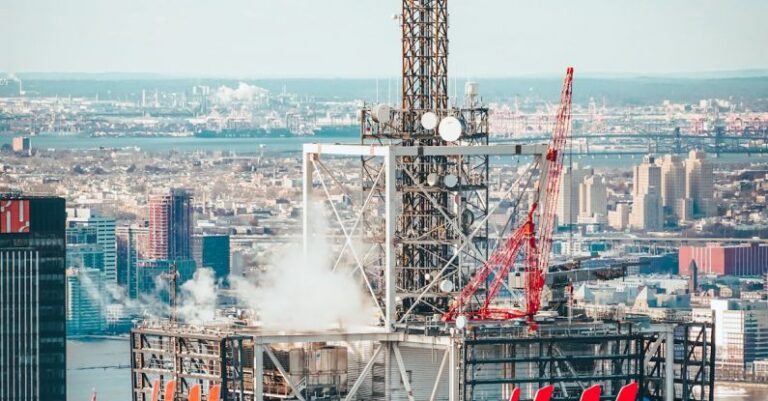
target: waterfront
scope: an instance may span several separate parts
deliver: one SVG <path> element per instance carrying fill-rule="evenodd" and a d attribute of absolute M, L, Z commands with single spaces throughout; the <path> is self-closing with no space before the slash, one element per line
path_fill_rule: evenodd
<path fill-rule="evenodd" d="M 165 152 L 172 151 L 185 152 L 208 151 L 231 151 L 240 154 L 265 152 L 273 154 L 300 151 L 302 143 L 334 143 L 338 142 L 351 143 L 357 141 L 358 137 L 342 136 L 297 136 L 275 137 L 233 138 L 205 138 L 173 136 L 144 137 L 134 136 L 106 137 L 95 137 L 79 135 L 40 135 L 32 137 L 32 146 L 39 150 L 70 150 L 135 148 L 149 152 Z M 12 136 L 0 136 L 0 145 L 12 143 Z"/>
<path fill-rule="evenodd" d="M 68 401 L 89 401 L 94 388 L 97 392 L 98 401 L 127 401 L 131 400 L 130 387 L 130 357 L 128 336 L 119 338 L 71 339 L 67 341 L 67 397 Z M 756 385 L 740 386 L 734 383 L 716 385 L 715 401 L 763 401 L 768 400 L 768 386 Z"/>
<path fill-rule="evenodd" d="M 44 134 L 32 137 L 32 147 L 39 150 L 125 149 L 133 148 L 152 153 L 176 151 L 181 152 L 229 151 L 238 154 L 264 154 L 271 155 L 288 154 L 300 152 L 304 143 L 341 143 L 350 144 L 359 143 L 359 136 L 347 134 L 328 136 L 300 136 L 237 138 L 205 138 L 173 136 L 144 137 L 132 136 L 102 137 L 93 137 L 81 134 L 67 135 Z M 596 155 L 574 155 L 573 162 L 598 167 L 615 167 L 636 164 L 642 159 L 642 155 L 613 155 L 600 154 Z M 766 162 L 768 154 L 724 154 L 717 158 L 713 156 L 711 160 L 720 163 Z M 13 136 L 4 135 L 0 137 L 0 146 L 11 143 Z M 503 158 L 495 157 L 492 162 L 499 162 Z M 566 155 L 566 164 L 570 158 Z"/>

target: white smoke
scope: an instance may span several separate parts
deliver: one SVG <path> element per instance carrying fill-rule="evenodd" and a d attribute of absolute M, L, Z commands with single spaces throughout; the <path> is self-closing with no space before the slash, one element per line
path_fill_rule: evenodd
<path fill-rule="evenodd" d="M 237 88 L 234 89 L 226 86 L 222 86 L 218 88 L 214 96 L 215 102 L 225 105 L 234 102 L 250 102 L 257 98 L 268 94 L 268 90 L 242 82 L 240 82 Z"/>
<path fill-rule="evenodd" d="M 290 244 L 278 252 L 270 264 L 271 268 L 256 280 L 230 275 L 229 280 L 235 297 L 240 305 L 256 312 L 262 327 L 267 330 L 308 332 L 335 329 L 347 330 L 351 328 L 371 325 L 375 318 L 371 301 L 358 274 L 350 274 L 351 266 L 341 267 L 332 271 L 333 257 L 331 244 L 325 233 L 329 225 L 320 206 L 310 207 L 310 238 L 306 255 L 300 244 Z M 204 324 L 216 320 L 217 288 L 214 272 L 208 268 L 197 268 L 193 278 L 180 286 L 179 299 L 177 310 L 180 321 L 192 324 Z M 102 299 L 105 304 L 121 304 L 129 311 L 151 318 L 166 318 L 171 310 L 161 294 L 167 294 L 169 284 L 166 275 L 160 275 L 155 278 L 155 291 L 151 294 L 140 294 L 138 299 L 130 299 L 125 289 L 113 283 L 105 284 L 102 294 L 88 278 L 84 279 L 89 296 Z"/>
<path fill-rule="evenodd" d="M 77 276 L 80 282 L 81 287 L 85 290 L 86 294 L 91 301 L 100 307 L 102 307 L 103 303 L 103 298 L 99 288 L 98 287 L 84 269 L 78 271 Z"/>
<path fill-rule="evenodd" d="M 201 324 L 213 321 L 215 317 L 217 302 L 216 284 L 213 270 L 209 268 L 198 268 L 195 272 L 194 277 L 181 285 L 181 301 L 177 309 L 178 315 L 181 320 L 187 323 L 196 324 Z"/>
<path fill-rule="evenodd" d="M 105 307 L 111 304 L 117 304 L 121 305 L 128 311 L 133 314 L 138 314 L 147 317 L 162 318 L 168 315 L 169 307 L 167 303 L 162 301 L 160 295 L 160 289 L 158 289 L 152 294 L 145 295 L 141 294 L 137 300 L 129 297 L 126 289 L 112 282 L 103 283 L 101 288 L 94 282 L 88 274 L 82 272 L 78 277 L 82 286 L 90 300 L 101 307 Z"/>
<path fill-rule="evenodd" d="M 281 331 L 319 331 L 331 329 L 349 329 L 350 327 L 370 325 L 374 317 L 369 298 L 364 294 L 361 282 L 346 269 L 332 270 L 331 246 L 325 234 L 329 223 L 320 217 L 312 219 L 310 231 L 312 235 L 306 255 L 299 244 L 291 244 L 278 253 L 269 270 L 259 278 L 258 285 L 241 277 L 230 277 L 230 281 L 237 297 L 243 305 L 256 310 L 263 328 Z M 322 216 L 322 210 L 311 209 L 306 212 L 313 216 Z"/>

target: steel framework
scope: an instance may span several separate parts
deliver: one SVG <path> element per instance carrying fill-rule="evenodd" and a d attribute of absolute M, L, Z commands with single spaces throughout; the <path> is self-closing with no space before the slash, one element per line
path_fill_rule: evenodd
<path fill-rule="evenodd" d="M 152 385 L 158 379 L 162 389 L 168 381 L 176 381 L 175 399 L 187 399 L 190 388 L 195 384 L 200 384 L 205 394 L 216 384 L 221 384 L 221 401 L 245 401 L 247 390 L 244 383 L 253 381 L 246 368 L 251 363 L 248 341 L 245 337 L 196 328 L 183 329 L 177 326 L 167 325 L 163 327 L 134 329 L 130 336 L 131 351 L 132 401 L 150 401 L 152 396 Z"/>
<path fill-rule="evenodd" d="M 644 336 L 631 330 L 629 325 L 586 324 L 562 326 L 541 326 L 538 333 L 531 333 L 523 326 L 502 325 L 495 327 L 474 328 L 468 333 L 463 345 L 463 400 L 489 400 L 508 399 L 514 388 L 521 388 L 521 400 L 531 400 L 537 389 L 552 384 L 556 385 L 553 400 L 577 400 L 583 390 L 595 384 L 601 384 L 605 399 L 614 399 L 622 386 L 634 381 L 642 385 L 644 381 Z"/>
<path fill-rule="evenodd" d="M 500 156 L 542 158 L 546 150 L 546 145 L 510 145 L 436 146 L 362 145 L 336 145 L 306 144 L 303 151 L 304 191 L 303 203 L 307 209 L 320 202 L 328 207 L 336 222 L 328 228 L 341 233 L 344 238 L 335 260 L 334 269 L 344 266 L 352 266 L 353 273 L 358 274 L 376 306 L 380 308 L 383 324 L 389 328 L 415 320 L 424 320 L 424 314 L 443 314 L 453 293 L 440 288 L 447 280 L 453 288 L 459 288 L 485 259 L 489 216 L 502 204 L 489 205 L 485 199 L 477 207 L 483 210 L 482 218 L 468 222 L 465 218 L 475 211 L 475 204 L 468 194 L 474 190 L 471 180 L 451 197 L 453 206 L 449 208 L 440 207 L 438 195 L 446 192 L 416 180 L 409 180 L 413 185 L 401 185 L 414 174 L 407 168 L 414 158 L 486 158 Z M 418 195 L 422 201 L 430 205 L 443 223 L 433 231 L 421 232 L 409 226 L 412 216 L 405 214 L 410 206 L 402 204 L 406 193 Z M 368 170 L 363 176 L 364 183 L 359 195 L 352 193 L 355 184 L 345 185 L 343 176 L 326 166 L 324 160 L 342 157 L 361 157 L 367 161 L 364 165 Z M 451 248 L 450 257 L 432 258 L 426 266 L 403 266 L 403 253 L 406 245 L 423 250 L 438 244 Z M 304 213 L 304 239 L 307 248 L 317 234 L 313 230 L 310 213 Z M 333 193 L 343 193 L 349 204 L 343 209 Z M 514 184 L 500 197 L 504 200 L 520 187 Z M 463 177 L 472 177 L 471 173 Z"/>
<path fill-rule="evenodd" d="M 646 336 L 644 347 L 647 367 L 647 376 L 643 392 L 649 400 L 658 401 L 714 401 L 715 359 L 714 325 L 706 323 L 676 323 L 668 326 L 666 330 L 659 330 Z M 669 376 L 673 378 L 673 382 L 668 381 Z"/>
<path fill-rule="evenodd" d="M 454 289 L 462 288 L 469 275 L 488 257 L 488 225 L 479 225 L 471 246 L 462 248 L 459 243 L 488 216 L 488 189 L 489 159 L 487 154 L 456 152 L 452 154 L 432 155 L 417 152 L 398 159 L 395 170 L 396 188 L 400 195 L 401 212 L 392 235 L 396 240 L 394 252 L 398 297 L 404 309 L 422 316 L 445 312 L 456 291 L 450 291 L 419 297 L 436 272 L 443 271 L 442 278 L 451 282 Z M 488 146 L 488 109 L 471 104 L 464 108 L 450 108 L 448 93 L 448 0 L 403 0 L 401 17 L 402 39 L 402 107 L 398 109 L 384 109 L 388 116 L 377 116 L 370 107 L 364 107 L 361 114 L 361 143 L 367 145 L 396 145 L 420 149 L 429 146 Z M 423 127 L 420 118 L 430 112 L 439 119 L 454 117 L 461 121 L 464 127 L 460 141 L 449 143 L 439 137 L 437 127 Z M 382 165 L 375 157 L 362 156 L 363 189 L 375 191 L 374 198 L 384 198 L 384 190 L 373 185 Z M 376 216 L 366 215 L 361 225 L 371 226 Z"/>

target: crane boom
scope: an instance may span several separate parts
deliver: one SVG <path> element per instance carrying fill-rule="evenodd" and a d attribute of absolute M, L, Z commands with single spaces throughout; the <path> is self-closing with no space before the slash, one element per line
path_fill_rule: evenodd
<path fill-rule="evenodd" d="M 559 192 L 559 185 L 563 167 L 563 156 L 571 123 L 573 67 L 569 67 L 565 76 L 552 140 L 543 161 L 542 175 L 538 186 L 536 199 L 531 205 L 525 222 L 513 232 L 509 238 L 496 248 L 489 258 L 465 287 L 443 317 L 443 321 L 449 321 L 461 314 L 473 319 L 492 319 L 501 320 L 526 316 L 530 319 L 539 311 L 552 243 L 556 203 Z M 526 301 L 525 310 L 509 310 L 492 308 L 491 304 L 518 258 L 524 247 L 525 295 Z M 489 287 L 482 307 L 475 311 L 464 311 L 471 299 L 495 271 L 494 279 Z M 540 202 L 542 205 L 538 219 L 538 232 L 533 221 Z"/>
<path fill-rule="evenodd" d="M 534 315 L 540 309 L 541 295 L 544 285 L 545 275 L 548 270 L 550 254 L 552 246 L 555 218 L 556 204 L 559 195 L 560 181 L 562 175 L 564 152 L 571 125 L 572 97 L 573 67 L 568 67 L 561 92 L 560 103 L 553 132 L 553 137 L 546 156 L 546 174 L 545 191 L 543 195 L 543 207 L 539 221 L 538 242 L 541 247 L 532 255 L 528 255 L 531 260 L 526 262 L 526 270 L 531 269 L 527 277 L 526 290 L 527 311 L 530 316 Z"/>

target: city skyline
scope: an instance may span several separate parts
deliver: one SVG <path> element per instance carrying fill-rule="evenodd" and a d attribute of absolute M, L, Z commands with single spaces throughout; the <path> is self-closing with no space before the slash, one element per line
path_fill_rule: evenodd
<path fill-rule="evenodd" d="M 768 303 L 768 62 L 765 0 L 636 1 L 382 0 L 232 0 L 218 4 L 194 0 L 136 0 L 132 2 L 8 0 L 0 6 L 0 36 L 9 38 L 0 54 L 0 401 L 127 401 L 384 401 L 615 400 L 749 401 L 768 397 Z"/>
<path fill-rule="evenodd" d="M 141 73 L 199 76 L 268 77 L 383 77 L 399 75 L 399 29 L 393 15 L 399 13 L 399 2 L 337 0 L 330 2 L 260 0 L 256 2 L 232 2 L 225 5 L 171 1 L 107 4 L 86 0 L 60 4 L 46 0 L 26 2 L 15 1 L 0 7 L 0 36 L 11 38 L 0 58 L 0 72 Z M 768 4 L 755 0 L 734 3 L 716 0 L 691 3 L 653 1 L 639 2 L 564 2 L 530 3 L 489 0 L 480 3 L 456 2 L 450 3 L 451 43 L 450 75 L 458 77 L 501 77 L 557 74 L 567 65 L 576 65 L 583 74 L 676 74 L 692 72 L 757 71 L 768 69 L 768 54 L 762 51 L 760 38 L 768 37 L 768 28 L 758 20 L 768 11 Z"/>

